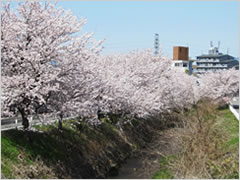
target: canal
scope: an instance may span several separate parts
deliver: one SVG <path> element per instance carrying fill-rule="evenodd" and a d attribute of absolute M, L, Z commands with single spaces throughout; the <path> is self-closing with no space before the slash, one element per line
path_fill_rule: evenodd
<path fill-rule="evenodd" d="M 109 178 L 114 179 L 151 179 L 156 172 L 157 172 L 160 167 L 160 160 L 165 156 L 172 155 L 176 154 L 179 150 L 177 139 L 172 136 L 171 135 L 171 131 L 174 129 L 168 129 L 170 130 L 166 130 L 159 132 L 155 133 L 153 140 L 147 147 L 141 150 L 135 154 L 130 158 L 120 167 L 118 175 L 116 176 L 109 177 Z"/>

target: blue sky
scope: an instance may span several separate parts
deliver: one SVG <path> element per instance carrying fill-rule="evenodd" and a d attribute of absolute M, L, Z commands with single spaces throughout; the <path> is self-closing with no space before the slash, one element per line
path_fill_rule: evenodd
<path fill-rule="evenodd" d="M 95 32 L 94 37 L 99 40 L 107 38 L 104 44 L 105 49 L 102 53 L 107 54 L 127 52 L 136 49 L 154 48 L 154 34 L 158 32 L 160 47 L 165 55 L 172 57 L 172 52 L 173 46 L 189 46 L 190 55 L 193 59 L 198 55 L 208 52 L 210 41 L 213 41 L 215 46 L 221 40 L 220 51 L 226 53 L 229 48 L 229 54 L 235 56 L 239 56 L 239 1 L 149 1 L 90 1 L 59 1 L 58 6 L 71 10 L 75 16 L 87 18 L 87 24 L 83 27 L 83 32 Z"/>

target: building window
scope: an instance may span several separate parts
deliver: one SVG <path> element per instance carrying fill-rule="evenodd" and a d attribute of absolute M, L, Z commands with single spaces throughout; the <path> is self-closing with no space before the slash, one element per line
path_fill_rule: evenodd
<path fill-rule="evenodd" d="M 187 63 L 183 63 L 183 67 L 187 67 Z"/>

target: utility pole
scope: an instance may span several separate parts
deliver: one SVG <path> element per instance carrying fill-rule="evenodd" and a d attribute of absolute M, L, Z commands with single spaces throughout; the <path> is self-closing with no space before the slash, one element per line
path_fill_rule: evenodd
<path fill-rule="evenodd" d="M 157 56 L 159 52 L 159 36 L 156 32 L 155 36 L 155 40 L 154 44 L 155 52 L 154 51 L 155 56 Z"/>

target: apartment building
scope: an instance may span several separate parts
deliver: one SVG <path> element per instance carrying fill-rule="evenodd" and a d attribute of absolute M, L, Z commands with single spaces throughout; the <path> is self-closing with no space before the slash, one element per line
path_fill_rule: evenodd
<path fill-rule="evenodd" d="M 220 53 L 219 51 L 219 47 L 215 47 L 211 46 L 209 50 L 208 54 L 202 54 L 204 55 L 197 56 L 196 64 L 196 68 L 194 72 L 199 74 L 207 72 L 213 72 L 221 70 L 228 69 L 232 68 L 239 69 L 239 63 L 234 57 L 227 54 Z"/>

